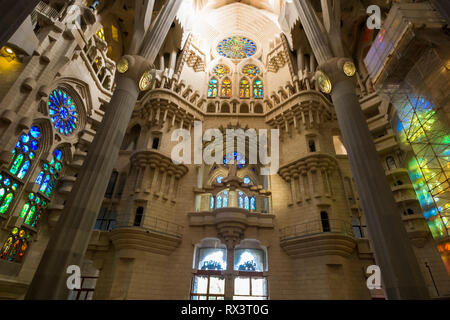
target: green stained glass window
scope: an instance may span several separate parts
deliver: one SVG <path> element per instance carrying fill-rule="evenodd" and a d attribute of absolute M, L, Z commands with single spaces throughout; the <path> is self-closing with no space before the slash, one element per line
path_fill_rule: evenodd
<path fill-rule="evenodd" d="M 9 208 L 10 208 L 13 201 L 14 199 L 16 189 L 17 191 L 18 185 L 14 181 L 7 177 L 3 175 L 0 175 L 0 215 L 3 215 L 7 213 Z"/>
<path fill-rule="evenodd" d="M 214 78 L 210 80 L 208 90 L 208 98 L 213 98 L 217 97 L 218 93 L 218 80 Z"/>
<path fill-rule="evenodd" d="M 259 79 L 255 79 L 255 80 L 253 83 L 253 97 L 256 99 L 261 99 L 264 97 L 263 86 L 262 81 Z"/>
<path fill-rule="evenodd" d="M 29 200 L 23 207 L 20 214 L 20 218 L 24 218 L 24 224 L 32 227 L 36 227 L 39 221 L 40 216 L 42 211 L 46 208 L 47 204 L 41 197 L 33 193 L 29 193 Z"/>
<path fill-rule="evenodd" d="M 62 169 L 62 162 L 63 154 L 61 150 L 57 149 L 54 151 L 54 155 L 50 163 L 45 163 L 43 166 L 41 171 L 36 179 L 35 183 L 40 185 L 39 191 L 47 197 L 50 197 L 56 183 L 56 181 L 59 177 Z"/>
<path fill-rule="evenodd" d="M 220 41 L 217 47 L 217 51 L 221 56 L 232 59 L 244 59 L 249 57 L 255 54 L 256 50 L 256 45 L 254 41 L 245 37 L 237 36 L 231 36 Z"/>

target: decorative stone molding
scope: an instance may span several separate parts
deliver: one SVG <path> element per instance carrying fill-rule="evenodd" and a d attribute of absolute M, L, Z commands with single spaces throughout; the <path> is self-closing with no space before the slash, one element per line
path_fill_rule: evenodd
<path fill-rule="evenodd" d="M 232 247 L 237 244 L 244 238 L 245 231 L 249 227 L 255 227 L 259 229 L 267 228 L 272 229 L 274 228 L 274 221 L 275 215 L 271 214 L 253 213 L 249 213 L 246 209 L 231 207 L 217 209 L 211 212 L 192 212 L 188 213 L 190 227 L 216 226 L 218 234 L 224 241 L 228 245 Z"/>
<path fill-rule="evenodd" d="M 356 245 L 355 239 L 347 235 L 335 233 L 324 232 L 322 233 L 287 239 L 280 241 L 280 246 L 285 250 L 287 254 L 297 259 L 302 258 L 318 256 L 331 256 L 335 255 L 345 257 L 349 257 L 353 252 Z"/>
<path fill-rule="evenodd" d="M 122 256 L 127 256 L 131 258 L 135 258 L 141 255 L 143 251 L 165 255 L 169 255 L 181 244 L 182 238 L 176 235 L 159 232 L 155 230 L 146 229 L 138 227 L 122 227 L 124 228 L 115 229 L 110 232 L 110 238 L 116 250 L 120 251 Z"/>

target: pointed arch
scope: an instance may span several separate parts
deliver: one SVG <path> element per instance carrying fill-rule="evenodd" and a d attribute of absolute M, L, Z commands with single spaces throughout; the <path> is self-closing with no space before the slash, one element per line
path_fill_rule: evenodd
<path fill-rule="evenodd" d="M 218 82 L 217 78 L 213 77 L 210 81 L 208 87 L 208 98 L 216 98 L 218 94 Z"/>
<path fill-rule="evenodd" d="M 226 98 L 230 98 L 232 93 L 232 84 L 231 80 L 227 77 L 225 77 L 222 82 L 221 87 L 221 97 Z"/>
<path fill-rule="evenodd" d="M 250 98 L 250 84 L 249 80 L 245 77 L 243 77 L 240 81 L 240 93 L 239 95 L 241 99 L 245 99 Z"/>
<path fill-rule="evenodd" d="M 253 98 L 258 99 L 263 99 L 264 95 L 263 83 L 262 80 L 258 77 L 254 79 L 252 89 L 253 87 Z"/>

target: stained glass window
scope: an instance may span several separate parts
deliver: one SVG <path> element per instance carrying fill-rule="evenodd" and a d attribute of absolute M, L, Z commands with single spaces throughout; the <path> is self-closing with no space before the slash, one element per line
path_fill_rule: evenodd
<path fill-rule="evenodd" d="M 255 77 L 259 75 L 260 73 L 260 69 L 256 66 L 252 64 L 251 64 L 244 66 L 244 68 L 242 70 L 243 74 L 250 77 Z"/>
<path fill-rule="evenodd" d="M 235 249 L 234 254 L 234 270 L 239 271 L 243 271 L 264 272 L 264 254 L 263 250 L 257 249 Z"/>
<path fill-rule="evenodd" d="M 217 195 L 216 200 L 216 208 L 223 208 L 228 207 L 228 198 L 229 194 L 227 190 L 223 191 L 222 191 Z"/>
<path fill-rule="evenodd" d="M 41 215 L 42 210 L 46 208 L 47 202 L 35 193 L 30 193 L 28 196 L 28 202 L 24 204 L 24 205 L 19 215 L 19 217 L 24 219 L 24 224 L 28 225 L 32 227 L 36 227 Z"/>
<path fill-rule="evenodd" d="M 233 152 L 226 155 L 225 154 L 224 160 L 224 164 L 230 164 L 237 163 L 238 168 L 242 168 L 245 166 L 246 162 L 245 163 L 245 158 L 241 153 L 237 152 Z"/>
<path fill-rule="evenodd" d="M 218 81 L 216 78 L 212 78 L 209 83 L 208 92 L 208 98 L 213 98 L 217 97 L 218 93 Z"/>
<path fill-rule="evenodd" d="M 0 258 L 8 261 L 21 263 L 25 254 L 29 246 L 29 242 L 31 241 L 31 235 L 26 231 L 22 229 L 15 227 L 5 242 L 1 250 L 0 254 Z"/>
<path fill-rule="evenodd" d="M 243 179 L 243 182 L 246 184 L 251 184 L 252 182 L 252 180 L 247 176 L 246 175 Z"/>
<path fill-rule="evenodd" d="M 259 79 L 255 79 L 253 83 L 253 97 L 256 99 L 262 99 L 264 96 L 263 85 L 261 80 Z"/>
<path fill-rule="evenodd" d="M 255 209 L 256 211 L 256 206 L 255 204 L 256 200 L 255 202 L 255 197 L 251 197 L 250 200 L 250 210 L 254 211 Z"/>
<path fill-rule="evenodd" d="M 214 209 L 215 201 L 214 200 L 214 196 L 210 196 L 210 209 Z"/>
<path fill-rule="evenodd" d="M 9 172 L 18 178 L 23 179 L 26 175 L 30 167 L 32 162 L 36 155 L 39 149 L 40 137 L 41 135 L 39 127 L 33 126 L 27 134 L 22 134 L 19 139 L 13 151 L 13 159 L 9 169 Z"/>
<path fill-rule="evenodd" d="M 49 114 L 52 122 L 56 130 L 60 133 L 66 135 L 73 133 L 77 126 L 79 118 L 76 108 L 70 95 L 62 90 L 54 90 L 50 95 L 48 103 L 49 110 Z"/>
<path fill-rule="evenodd" d="M 223 76 L 228 75 L 230 72 L 230 68 L 225 65 L 220 64 L 216 66 L 215 66 L 213 70 L 214 75 L 215 75 L 220 78 Z"/>
<path fill-rule="evenodd" d="M 250 85 L 248 80 L 244 78 L 240 81 L 240 98 L 250 98 Z"/>
<path fill-rule="evenodd" d="M 35 182 L 36 184 L 40 185 L 39 193 L 40 192 L 47 197 L 50 197 L 55 185 L 56 181 L 59 177 L 62 169 L 62 161 L 63 155 L 62 150 L 56 149 L 53 156 L 52 160 L 48 163 L 44 163 L 42 169 L 37 178 Z"/>
<path fill-rule="evenodd" d="M 249 57 L 255 54 L 256 50 L 256 46 L 255 42 L 250 39 L 244 37 L 236 36 L 231 36 L 219 42 L 217 49 L 218 53 L 224 57 L 232 59 L 244 59 Z"/>
<path fill-rule="evenodd" d="M 226 270 L 227 266 L 226 257 L 226 249 L 216 248 L 200 248 L 199 251 L 199 256 L 197 269 L 202 270 Z"/>
<path fill-rule="evenodd" d="M 231 87 L 231 83 L 230 79 L 226 78 L 225 78 L 222 83 L 221 92 L 221 96 L 224 97 L 228 98 L 231 97 L 231 91 L 232 91 Z"/>
<path fill-rule="evenodd" d="M 12 203 L 14 199 L 15 193 L 18 187 L 17 183 L 16 183 L 6 176 L 1 174 L 0 175 L 0 215 L 2 215 L 6 214 Z"/>

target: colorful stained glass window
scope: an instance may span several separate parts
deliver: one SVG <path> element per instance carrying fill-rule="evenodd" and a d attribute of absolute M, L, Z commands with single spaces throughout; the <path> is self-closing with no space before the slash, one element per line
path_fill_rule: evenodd
<path fill-rule="evenodd" d="M 216 78 L 212 78 L 209 83 L 208 90 L 208 98 L 213 98 L 217 97 L 218 93 L 218 81 Z"/>
<path fill-rule="evenodd" d="M 29 246 L 31 239 L 31 235 L 26 230 L 15 227 L 10 234 L 2 247 L 0 254 L 0 258 L 9 261 L 14 262 L 18 262 L 18 263 L 22 262 L 24 256 Z"/>
<path fill-rule="evenodd" d="M 215 75 L 220 78 L 229 74 L 230 72 L 230 71 L 229 67 L 225 65 L 220 64 L 216 66 L 215 66 L 213 70 L 214 75 Z"/>
<path fill-rule="evenodd" d="M 9 170 L 9 172 L 18 178 L 23 179 L 26 175 L 34 158 L 39 149 L 41 133 L 39 127 L 33 126 L 27 134 L 22 134 L 19 139 L 13 151 L 13 158 Z"/>
<path fill-rule="evenodd" d="M 221 56 L 232 59 L 244 59 L 249 57 L 255 54 L 256 50 L 256 45 L 254 41 L 245 37 L 235 36 L 231 36 L 219 42 L 217 49 L 218 52 Z"/>
<path fill-rule="evenodd" d="M 256 66 L 252 64 L 249 64 L 245 66 L 244 67 L 242 70 L 243 74 L 250 77 L 255 77 L 259 75 L 260 73 L 260 69 Z"/>
<path fill-rule="evenodd" d="M 262 99 L 264 96 L 263 85 L 261 80 L 259 79 L 255 79 L 253 83 L 253 97 L 256 99 Z"/>
<path fill-rule="evenodd" d="M 240 81 L 240 98 L 250 98 L 250 85 L 248 80 L 244 78 Z"/>
<path fill-rule="evenodd" d="M 6 214 L 12 203 L 14 199 L 15 193 L 18 187 L 17 183 L 16 183 L 9 178 L 5 175 L 0 174 L 0 215 L 2 215 Z"/>
<path fill-rule="evenodd" d="M 19 217 L 24 219 L 24 224 L 32 227 L 36 227 L 39 221 L 41 214 L 42 210 L 47 207 L 47 202 L 43 198 L 38 195 L 34 193 L 30 193 L 28 196 L 28 202 L 24 204 L 24 205 L 19 215 Z"/>
<path fill-rule="evenodd" d="M 231 83 L 230 79 L 227 78 L 223 80 L 221 88 L 221 96 L 227 98 L 231 97 L 231 93 L 232 91 L 231 87 Z"/>
<path fill-rule="evenodd" d="M 62 90 L 54 90 L 50 95 L 48 103 L 49 113 L 52 122 L 55 128 L 60 134 L 69 135 L 76 129 L 79 121 L 79 116 L 76 108 L 70 95 Z"/>
<path fill-rule="evenodd" d="M 226 155 L 225 154 L 224 160 L 224 164 L 230 164 L 237 163 L 238 168 L 242 168 L 245 166 L 246 162 L 245 163 L 245 158 L 241 153 L 237 152 L 233 152 Z"/>
<path fill-rule="evenodd" d="M 47 197 L 50 197 L 56 183 L 56 181 L 59 177 L 61 173 L 62 167 L 62 161 L 63 155 L 62 150 L 56 149 L 53 156 L 52 160 L 48 163 L 44 163 L 42 169 L 37 178 L 35 182 L 36 184 L 40 185 L 39 192 L 40 192 Z"/>
<path fill-rule="evenodd" d="M 413 186 L 432 235 L 435 238 L 447 237 L 450 233 L 450 199 L 449 195 L 450 185 L 448 179 L 450 175 L 450 134 L 448 125 L 445 120 L 446 116 L 440 109 L 424 96 L 404 93 L 394 96 L 393 103 L 398 115 L 398 122 L 395 128 L 402 143 L 411 147 L 411 155 L 408 160 L 407 170 Z"/>

